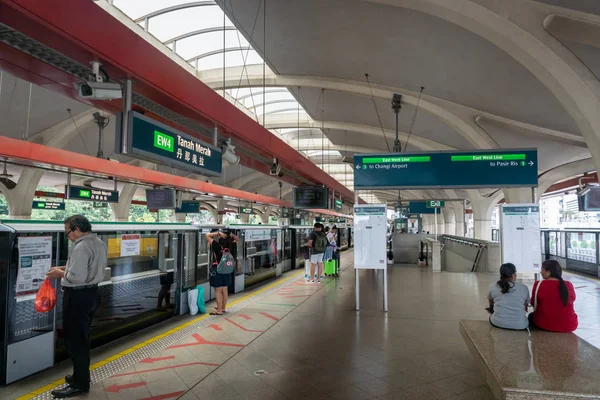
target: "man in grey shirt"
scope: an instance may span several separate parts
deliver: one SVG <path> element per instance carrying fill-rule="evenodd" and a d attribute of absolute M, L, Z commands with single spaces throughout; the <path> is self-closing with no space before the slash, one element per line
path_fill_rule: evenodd
<path fill-rule="evenodd" d="M 90 327 L 95 312 L 100 302 L 98 285 L 103 279 L 108 257 L 106 244 L 92 232 L 92 227 L 88 219 L 81 215 L 74 215 L 64 221 L 66 237 L 74 244 L 65 267 L 52 268 L 46 275 L 50 278 L 61 278 L 61 284 L 64 292 L 62 313 L 64 338 L 65 346 L 73 362 L 73 374 L 65 377 L 67 384 L 65 388 L 53 391 L 52 396 L 59 398 L 64 398 L 76 396 L 89 391 L 90 383 Z"/>

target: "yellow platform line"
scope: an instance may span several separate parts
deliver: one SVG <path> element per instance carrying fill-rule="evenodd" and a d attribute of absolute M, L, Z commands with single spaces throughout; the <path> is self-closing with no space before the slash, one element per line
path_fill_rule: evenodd
<path fill-rule="evenodd" d="M 204 314 L 167 331 L 138 344 L 123 351 L 91 365 L 90 370 L 92 371 L 133 352 L 181 330 L 197 323 L 209 317 L 209 314 Z M 230 303 L 229 306 L 233 306 L 241 302 L 251 298 L 272 288 L 285 282 L 293 279 L 304 273 L 304 271 L 299 271 L 286 278 L 277 281 L 254 292 L 244 296 Z M 15 399 L 17 400 L 30 400 L 52 389 L 65 383 L 65 379 L 63 378 L 41 387 Z"/>

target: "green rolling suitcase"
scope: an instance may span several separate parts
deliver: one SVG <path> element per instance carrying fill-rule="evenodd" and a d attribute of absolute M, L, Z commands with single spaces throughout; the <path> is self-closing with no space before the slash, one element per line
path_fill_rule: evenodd
<path fill-rule="evenodd" d="M 337 272 L 336 264 L 336 260 L 335 259 L 331 259 L 324 262 L 324 274 L 327 276 L 332 276 L 336 274 Z"/>

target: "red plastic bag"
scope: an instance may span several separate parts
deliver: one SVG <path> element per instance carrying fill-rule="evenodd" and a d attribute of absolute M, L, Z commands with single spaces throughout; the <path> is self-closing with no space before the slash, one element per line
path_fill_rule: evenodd
<path fill-rule="evenodd" d="M 38 291 L 34 304 L 35 310 L 41 313 L 48 312 L 54 308 L 56 304 L 56 292 L 52 285 L 51 281 L 48 277 L 43 283 Z"/>

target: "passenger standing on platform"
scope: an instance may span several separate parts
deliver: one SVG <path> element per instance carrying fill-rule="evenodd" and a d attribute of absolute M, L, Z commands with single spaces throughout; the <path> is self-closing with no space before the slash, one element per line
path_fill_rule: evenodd
<path fill-rule="evenodd" d="M 81 215 L 75 215 L 66 219 L 64 223 L 66 238 L 75 243 L 70 254 L 65 267 L 55 267 L 48 272 L 47 277 L 54 279 L 62 278 L 61 283 L 64 292 L 62 316 L 65 347 L 73 363 L 73 374 L 65 376 L 65 380 L 68 385 L 62 389 L 52 391 L 52 395 L 57 398 L 64 398 L 76 396 L 89 391 L 90 385 L 90 328 L 94 314 L 100 302 L 98 284 L 103 281 L 108 258 L 107 245 L 92 232 L 92 227 L 87 218 Z"/>
<path fill-rule="evenodd" d="M 217 305 L 215 312 L 211 312 L 210 315 L 221 315 L 226 312 L 226 307 L 228 299 L 228 291 L 229 287 L 232 283 L 232 278 L 233 274 L 221 274 L 217 272 L 217 266 L 221 259 L 224 249 L 228 249 L 235 260 L 237 257 L 237 244 L 239 241 L 238 237 L 233 234 L 227 229 L 222 229 L 218 231 L 205 234 L 213 254 L 212 265 L 210 269 L 210 284 L 215 290 Z"/>
<path fill-rule="evenodd" d="M 328 244 L 326 235 L 323 231 L 324 226 L 320 223 L 314 223 L 314 231 L 311 233 L 309 241 L 309 246 L 312 250 L 311 257 L 311 267 L 310 282 L 320 283 L 324 278 L 323 274 L 324 272 L 324 266 L 323 262 L 324 258 L 324 254 L 327 248 Z M 314 274 L 318 265 L 318 276 Z"/>
<path fill-rule="evenodd" d="M 338 233 L 337 226 L 334 225 L 331 229 L 330 234 L 329 232 L 328 240 L 333 248 L 333 258 L 336 262 L 336 271 L 334 275 L 335 276 L 339 276 L 340 266 L 340 255 L 339 248 L 337 244 L 337 237 Z"/>
<path fill-rule="evenodd" d="M 534 312 L 529 315 L 530 327 L 536 327 L 544 330 L 558 332 L 571 332 L 577 329 L 578 325 L 578 317 L 574 310 L 574 302 L 576 299 L 576 295 L 572 282 L 564 281 L 562 277 L 562 269 L 557 260 L 547 260 L 542 263 L 541 272 L 543 280 L 535 283 L 532 290 L 531 303 L 535 308 Z"/>
<path fill-rule="evenodd" d="M 496 283 L 490 285 L 488 297 L 490 306 L 488 310 L 491 314 L 490 319 L 490 323 L 494 326 L 500 328 L 514 330 L 523 330 L 527 328 L 529 323 L 526 315 L 527 307 L 530 299 L 528 287 L 521 283 L 516 282 L 517 274 L 515 265 L 511 263 L 505 263 L 500 268 L 500 280 Z"/>

